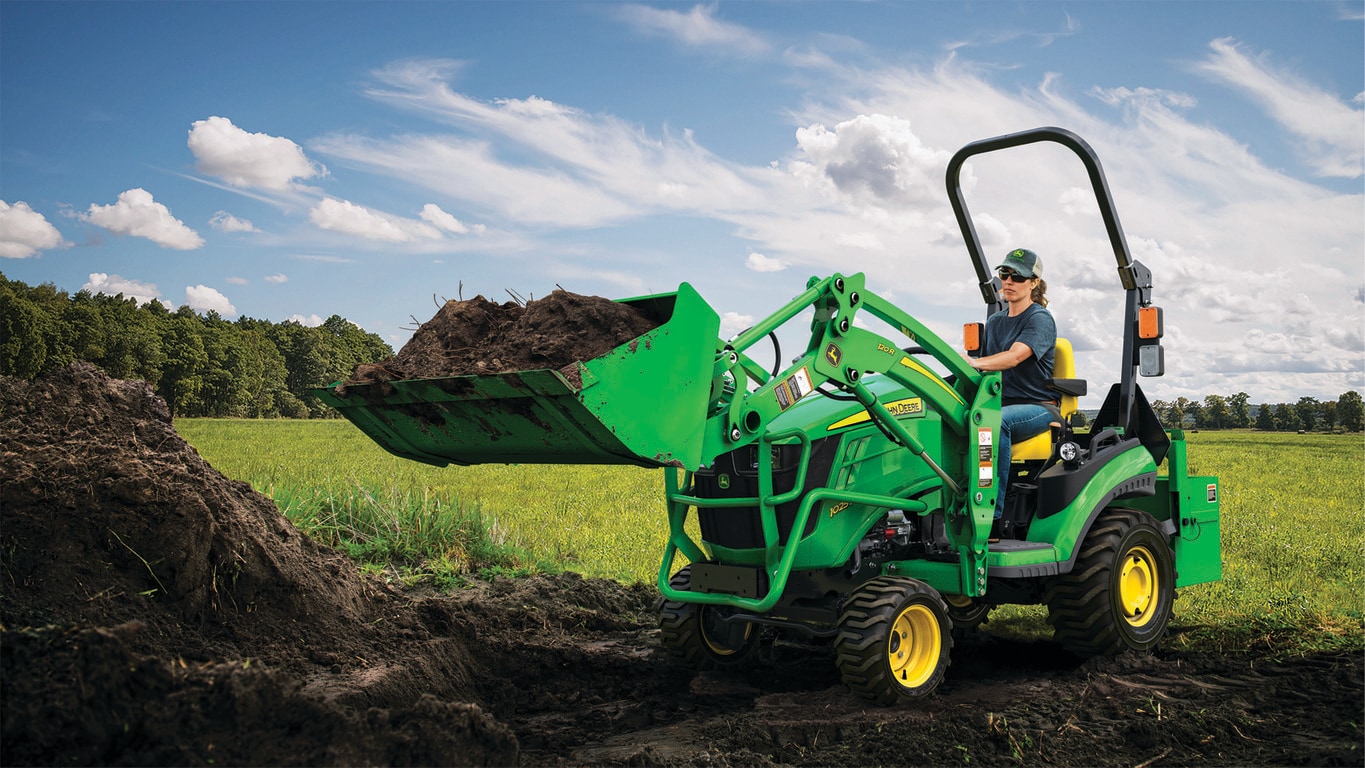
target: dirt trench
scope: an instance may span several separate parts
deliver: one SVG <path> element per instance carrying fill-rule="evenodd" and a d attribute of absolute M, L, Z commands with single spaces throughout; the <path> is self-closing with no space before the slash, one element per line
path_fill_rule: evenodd
<path fill-rule="evenodd" d="M 494 581 L 452 594 L 404 593 L 360 574 L 346 558 L 299 533 L 266 498 L 215 471 L 175 431 L 164 403 L 144 383 L 114 380 L 80 362 L 34 381 L 0 380 L 0 765 L 1085 765 L 1362 765 L 1362 658 L 1355 652 L 1274 661 L 1251 652 L 1225 655 L 1161 653 L 1081 662 L 1050 642 L 1023 642 L 985 631 L 958 643 L 946 683 L 926 701 L 893 708 L 868 708 L 840 684 L 829 647 L 780 639 L 752 669 L 726 676 L 697 673 L 659 651 L 652 587 L 561 575 Z"/>

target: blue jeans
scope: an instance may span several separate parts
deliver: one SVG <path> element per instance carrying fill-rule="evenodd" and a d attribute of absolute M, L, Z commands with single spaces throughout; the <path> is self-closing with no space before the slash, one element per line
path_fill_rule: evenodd
<path fill-rule="evenodd" d="M 997 481 L 998 489 L 994 516 L 997 520 L 1003 516 L 1007 483 L 1010 472 L 1011 445 L 1014 441 L 1027 439 L 1048 430 L 1054 416 L 1046 407 L 1034 404 L 1005 405 L 1001 410 L 1001 426 L 998 450 Z"/>

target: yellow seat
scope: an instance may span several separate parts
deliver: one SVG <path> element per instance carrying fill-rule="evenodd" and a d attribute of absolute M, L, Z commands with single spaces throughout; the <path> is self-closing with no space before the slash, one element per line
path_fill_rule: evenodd
<path fill-rule="evenodd" d="M 1033 437 L 1012 444 L 1011 461 L 1046 460 L 1052 456 L 1052 432 L 1048 430 Z M 1070 340 L 1058 337 L 1056 341 L 1054 357 L 1054 378 L 1067 379 L 1077 379 L 1073 351 Z M 1073 395 L 1060 394 L 1059 409 L 1063 419 L 1069 419 L 1073 413 L 1077 411 L 1079 398 Z"/>

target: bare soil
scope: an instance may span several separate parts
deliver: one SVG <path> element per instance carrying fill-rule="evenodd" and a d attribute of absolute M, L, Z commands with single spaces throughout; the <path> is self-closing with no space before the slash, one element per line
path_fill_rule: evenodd
<path fill-rule="evenodd" d="M 300 534 L 265 497 L 217 472 L 176 434 L 164 403 L 142 382 L 116 381 L 79 362 L 38 381 L 0 380 L 0 765 L 1075 765 L 1362 765 L 1362 657 L 1353 652 L 1272 661 L 1253 652 L 1220 655 L 1162 652 L 1082 662 L 1051 642 L 1014 640 L 985 631 L 958 643 L 946 684 L 924 702 L 889 708 L 869 708 L 840 685 L 829 647 L 781 640 L 749 671 L 727 676 L 694 673 L 658 650 L 654 588 L 564 575 L 495 581 L 453 594 L 403 593 L 359 573 L 347 559 Z"/>
<path fill-rule="evenodd" d="M 529 301 L 524 305 L 509 301 L 500 305 L 478 296 L 470 300 L 448 300 L 432 318 L 421 325 L 398 353 L 385 361 L 358 366 L 351 378 L 341 385 L 340 395 L 348 385 L 412 379 L 500 373 L 522 370 L 559 370 L 602 355 L 658 326 L 658 322 L 633 306 L 597 296 L 585 296 L 560 289 L 543 298 Z"/>

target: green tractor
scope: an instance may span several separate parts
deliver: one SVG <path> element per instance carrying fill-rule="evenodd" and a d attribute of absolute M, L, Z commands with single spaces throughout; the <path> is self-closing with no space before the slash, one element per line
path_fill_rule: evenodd
<path fill-rule="evenodd" d="M 1013 445 L 1003 537 L 992 539 L 1001 407 L 1001 374 L 977 372 L 958 350 L 907 313 L 866 289 L 862 273 L 811 279 L 802 294 L 730 341 L 718 338 L 719 316 L 686 282 L 677 292 L 624 300 L 659 321 L 655 329 L 599 358 L 579 363 L 573 377 L 549 370 L 404 381 L 317 392 L 381 445 L 398 455 L 430 463 L 613 463 L 663 467 L 669 532 L 658 575 L 661 645 L 702 669 L 744 666 L 777 631 L 832 640 L 841 679 L 858 696 L 881 705 L 926 695 L 944 679 L 956 631 L 971 630 L 1001 604 L 1045 604 L 1058 642 L 1082 657 L 1150 650 L 1166 632 L 1176 588 L 1221 579 L 1218 479 L 1188 475 L 1184 434 L 1164 427 L 1137 385 L 1137 377 L 1164 374 L 1161 309 L 1151 305 L 1152 273 L 1130 257 L 1098 159 L 1085 141 L 1063 129 L 1042 128 L 969 144 L 947 165 L 948 192 L 990 313 L 1004 305 L 958 186 L 959 170 L 971 156 L 1042 141 L 1056 142 L 1076 152 L 1088 172 L 1114 251 L 1125 305 L 1119 378 L 1088 427 L 1077 406 L 1086 391 L 1066 339 L 1058 339 L 1054 376 L 1060 405 L 1051 432 Z M 784 369 L 768 371 L 748 353 L 790 320 L 814 309 L 805 352 Z M 891 338 L 854 323 L 863 314 L 896 329 Z M 982 324 L 969 324 L 966 338 L 980 340 Z M 688 532 L 694 510 L 700 541 Z"/>

